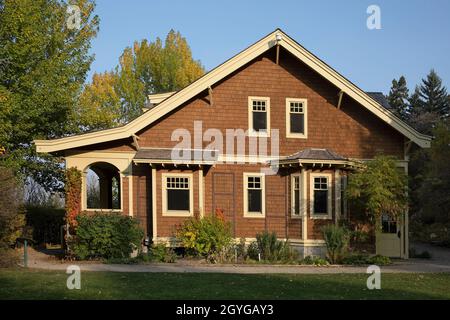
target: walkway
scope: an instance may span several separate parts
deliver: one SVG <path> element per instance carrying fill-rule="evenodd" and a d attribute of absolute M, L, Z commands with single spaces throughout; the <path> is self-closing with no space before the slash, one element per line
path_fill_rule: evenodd
<path fill-rule="evenodd" d="M 74 264 L 80 266 L 82 271 L 130 272 L 151 272 L 155 273 L 162 272 L 180 273 L 191 272 L 228 273 L 251 274 L 277 273 L 320 274 L 357 273 L 366 273 L 366 267 L 350 266 L 326 266 L 322 267 L 290 265 L 234 265 L 230 264 L 214 265 L 181 261 L 176 263 L 170 264 L 157 263 L 132 265 L 116 264 L 104 264 L 96 262 L 62 262 L 54 258 L 36 251 L 30 249 L 29 260 L 29 267 L 32 268 L 50 270 L 65 270 L 70 265 Z M 450 249 L 439 248 L 426 245 L 416 245 L 417 251 L 428 250 L 432 255 L 432 259 L 428 260 L 418 259 L 414 259 L 399 261 L 395 261 L 393 265 L 381 267 L 383 273 L 405 273 L 450 272 Z"/>

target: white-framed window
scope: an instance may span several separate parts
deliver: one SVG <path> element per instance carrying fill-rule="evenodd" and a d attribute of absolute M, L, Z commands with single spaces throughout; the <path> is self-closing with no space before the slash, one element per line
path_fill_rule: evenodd
<path fill-rule="evenodd" d="M 243 189 L 244 191 L 244 217 L 261 218 L 265 217 L 265 175 L 261 173 L 244 173 Z"/>
<path fill-rule="evenodd" d="M 193 175 L 188 173 L 164 173 L 162 176 L 162 206 L 163 210 L 162 214 L 166 216 L 193 216 Z"/>
<path fill-rule="evenodd" d="M 332 198 L 331 181 L 332 179 L 331 174 L 321 173 L 311 173 L 310 194 L 310 217 L 314 219 L 332 219 Z"/>
<path fill-rule="evenodd" d="M 302 178 L 300 174 L 295 174 L 291 175 L 291 217 L 294 218 L 301 218 L 302 198 Z"/>
<path fill-rule="evenodd" d="M 290 98 L 286 98 L 286 136 L 289 138 L 307 138 L 307 99 Z"/>
<path fill-rule="evenodd" d="M 270 136 L 270 97 L 248 97 L 248 111 L 249 133 L 250 135 L 261 136 Z"/>

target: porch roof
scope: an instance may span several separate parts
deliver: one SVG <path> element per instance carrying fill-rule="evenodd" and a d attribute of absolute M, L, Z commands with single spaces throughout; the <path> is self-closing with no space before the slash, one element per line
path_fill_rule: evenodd
<path fill-rule="evenodd" d="M 270 161 L 270 165 L 277 166 L 282 167 L 280 168 L 287 167 L 298 166 L 302 167 L 304 166 L 321 167 L 319 168 L 328 167 L 338 167 L 342 168 L 353 169 L 359 166 L 359 163 L 356 161 L 345 157 L 331 150 L 322 148 L 308 148 L 285 157 L 281 157 L 277 160 Z"/>

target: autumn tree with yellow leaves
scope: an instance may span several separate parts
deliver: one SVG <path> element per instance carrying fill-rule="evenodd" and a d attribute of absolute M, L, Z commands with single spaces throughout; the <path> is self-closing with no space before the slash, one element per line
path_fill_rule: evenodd
<path fill-rule="evenodd" d="M 128 122 L 140 115 L 149 94 L 176 91 L 190 84 L 204 74 L 204 69 L 200 62 L 193 59 L 191 50 L 185 38 L 178 32 L 171 30 L 164 41 L 158 37 L 153 43 L 147 40 L 135 41 L 133 47 L 126 47 L 119 60 L 118 66 L 112 71 L 99 74 L 94 74 L 92 83 L 86 85 L 80 99 L 76 115 L 78 128 L 82 131 L 112 127 Z"/>

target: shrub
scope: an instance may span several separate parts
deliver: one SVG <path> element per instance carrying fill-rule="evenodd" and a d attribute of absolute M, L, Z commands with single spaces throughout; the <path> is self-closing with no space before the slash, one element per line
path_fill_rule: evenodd
<path fill-rule="evenodd" d="M 359 253 L 355 253 L 346 256 L 342 259 L 342 263 L 348 265 L 380 265 L 378 266 L 388 265 L 392 263 L 389 257 L 379 255 L 371 256 L 364 254 Z"/>
<path fill-rule="evenodd" d="M 289 241 L 282 241 L 278 240 L 275 232 L 270 233 L 266 231 L 256 235 L 256 240 L 255 244 L 251 244 L 251 250 L 249 246 L 248 253 L 250 250 L 252 259 L 258 260 L 258 252 L 260 255 L 262 260 L 270 262 L 289 262 L 298 259 L 298 252 L 291 248 Z"/>
<path fill-rule="evenodd" d="M 358 253 L 354 253 L 346 256 L 342 259 L 342 264 L 349 265 L 363 265 L 368 264 L 369 255 Z"/>
<path fill-rule="evenodd" d="M 107 259 L 116 258 L 128 258 L 133 251 L 139 247 L 144 234 L 138 223 L 134 218 L 120 214 L 114 213 L 95 213 L 93 214 L 81 214 L 77 216 L 77 221 L 76 236 L 74 237 L 72 246 L 74 254 L 80 259 L 95 258 L 103 258 Z"/>
<path fill-rule="evenodd" d="M 33 240 L 37 243 L 50 243 L 55 244 L 61 242 L 61 226 L 65 224 L 65 210 L 56 208 L 36 206 L 27 206 L 26 209 L 26 218 L 27 226 L 32 227 L 32 234 Z"/>
<path fill-rule="evenodd" d="M 348 248 L 349 238 L 348 230 L 344 227 L 332 224 L 330 224 L 323 227 L 322 230 L 324 238 L 327 248 L 327 257 L 330 263 L 334 264 L 339 263 L 342 259 Z"/>
<path fill-rule="evenodd" d="M 301 259 L 300 264 L 305 265 L 311 265 L 320 266 L 324 266 L 329 264 L 328 261 L 320 257 L 314 256 L 307 256 L 302 260 Z"/>
<path fill-rule="evenodd" d="M 148 256 L 150 261 L 169 263 L 173 263 L 175 262 L 177 257 L 174 250 L 165 243 L 158 243 L 160 244 L 151 245 L 153 246 L 149 249 Z"/>
<path fill-rule="evenodd" d="M 240 262 L 244 262 L 247 258 L 247 253 L 246 242 L 245 238 L 241 238 L 238 242 L 234 243 L 228 247 L 228 249 L 225 255 L 225 259 L 227 262 L 231 262 L 235 263 Z"/>
<path fill-rule="evenodd" d="M 224 261 L 226 257 L 226 254 L 232 242 L 231 229 L 229 223 L 225 222 L 223 218 L 214 216 L 209 216 L 201 218 L 189 218 L 178 228 L 176 235 L 177 238 L 186 249 L 187 253 L 191 255 L 203 257 L 208 261 L 214 263 Z"/>
<path fill-rule="evenodd" d="M 0 165 L 0 248 L 8 248 L 15 243 L 16 239 L 22 235 L 23 228 L 25 224 L 25 219 L 20 198 L 23 199 L 23 194 L 18 181 L 11 170 Z"/>
<path fill-rule="evenodd" d="M 0 268 L 13 267 L 17 267 L 17 265 L 21 260 L 22 255 L 20 255 L 18 251 L 10 248 L 4 248 L 0 247 Z"/>
<path fill-rule="evenodd" d="M 254 242 L 250 243 L 247 249 L 247 255 L 250 259 L 258 261 L 259 260 L 259 256 L 260 252 L 258 247 L 258 243 L 257 242 Z"/>
<path fill-rule="evenodd" d="M 370 264 L 381 266 L 385 265 L 389 265 L 392 264 L 392 263 L 389 257 L 378 255 L 376 255 L 369 258 L 368 257 L 367 263 Z"/>

